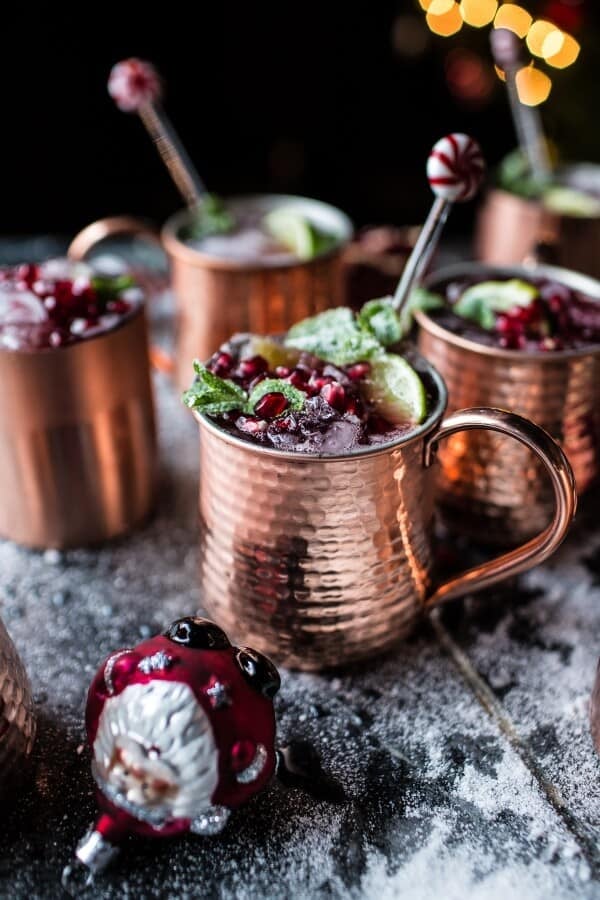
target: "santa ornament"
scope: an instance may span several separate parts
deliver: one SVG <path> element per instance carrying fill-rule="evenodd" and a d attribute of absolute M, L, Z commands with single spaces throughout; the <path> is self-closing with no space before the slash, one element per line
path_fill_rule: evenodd
<path fill-rule="evenodd" d="M 280 686 L 279 672 L 265 656 L 251 649 L 234 647 L 220 627 L 203 618 L 191 617 L 175 621 L 164 634 L 150 639 L 133 648 L 112 653 L 95 676 L 88 693 L 85 724 L 92 753 L 92 772 L 96 784 L 100 816 L 76 849 L 76 857 L 93 875 L 103 870 L 114 857 L 126 836 L 165 837 L 187 832 L 213 836 L 225 827 L 230 812 L 267 786 L 276 770 L 285 783 L 306 786 L 310 791 L 335 801 L 344 795 L 322 772 L 314 753 L 303 744 L 276 751 L 273 699 Z"/>

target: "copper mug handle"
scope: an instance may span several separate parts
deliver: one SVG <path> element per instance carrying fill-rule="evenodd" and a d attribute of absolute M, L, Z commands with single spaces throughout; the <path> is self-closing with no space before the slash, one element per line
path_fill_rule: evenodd
<path fill-rule="evenodd" d="M 98 219 L 81 230 L 72 241 L 67 251 L 68 258 L 77 261 L 82 261 L 96 245 L 108 238 L 120 235 L 140 236 L 159 246 L 162 246 L 158 229 L 142 219 L 131 216 L 124 215 Z M 151 345 L 149 350 L 152 367 L 159 371 L 171 374 L 174 367 L 174 362 L 171 356 L 157 345 Z"/>
<path fill-rule="evenodd" d="M 478 591 L 507 578 L 529 569 L 548 558 L 562 542 L 575 515 L 577 500 L 574 476 L 570 465 L 563 451 L 550 435 L 532 422 L 516 414 L 493 408 L 473 408 L 459 411 L 445 418 L 439 430 L 425 440 L 424 463 L 428 468 L 433 462 L 438 442 L 457 432 L 481 428 L 495 431 L 512 437 L 532 450 L 542 462 L 551 479 L 555 501 L 554 519 L 539 535 L 516 548 L 454 577 L 435 587 L 424 603 L 429 608 L 467 593 Z"/>

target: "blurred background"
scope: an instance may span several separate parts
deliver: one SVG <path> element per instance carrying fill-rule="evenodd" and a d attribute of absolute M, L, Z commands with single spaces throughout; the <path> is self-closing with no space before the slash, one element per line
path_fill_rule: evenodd
<path fill-rule="evenodd" d="M 405 0 L 349 3 L 329 2 L 192 4 L 172 1 L 166 4 L 104 2 L 96 6 L 40 3 L 16 4 L 3 10 L 4 41 L 0 59 L 4 88 L 4 124 L 1 233 L 13 235 L 52 231 L 68 235 L 99 216 L 130 211 L 160 222 L 182 204 L 138 118 L 120 113 L 107 95 L 106 83 L 111 64 L 132 54 L 155 61 L 168 85 L 165 106 L 210 190 L 221 194 L 265 190 L 307 194 L 344 207 L 356 224 L 420 222 L 431 201 L 423 166 L 432 142 L 451 129 L 474 134 L 492 166 L 515 144 L 504 87 L 494 71 L 489 49 L 489 25 L 479 28 L 463 24 L 448 37 L 433 33 L 454 0 L 437 0 L 438 20 L 425 12 L 434 0 Z M 575 36 L 582 49 L 575 63 L 563 69 L 544 68 L 552 80 L 550 96 L 540 108 L 547 131 L 564 159 L 600 160 L 600 118 L 596 115 L 600 72 L 599 5 L 594 0 L 521 0 L 533 17 L 548 18 Z M 451 220 L 455 233 L 469 230 L 473 207 L 457 209 Z"/>

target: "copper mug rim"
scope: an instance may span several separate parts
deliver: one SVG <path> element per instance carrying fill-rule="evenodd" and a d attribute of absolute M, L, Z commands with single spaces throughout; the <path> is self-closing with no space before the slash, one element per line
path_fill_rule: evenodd
<path fill-rule="evenodd" d="M 424 371 L 434 387 L 435 396 L 433 407 L 422 424 L 392 440 L 378 445 L 369 445 L 355 449 L 348 453 L 332 454 L 323 454 L 301 453 L 293 451 L 284 451 L 245 440 L 218 426 L 211 417 L 196 411 L 192 412 L 197 421 L 209 431 L 230 444 L 244 450 L 266 456 L 293 461 L 300 464 L 310 462 L 320 461 L 325 463 L 369 457 L 387 453 L 401 446 L 407 446 L 425 437 L 439 426 L 448 404 L 448 391 L 444 380 L 435 367 L 420 354 L 411 349 L 410 354 L 410 362 L 420 375 Z"/>
<path fill-rule="evenodd" d="M 483 274 L 505 277 L 518 277 L 547 276 L 600 302 L 600 281 L 592 277 L 566 268 L 534 263 L 530 265 L 497 266 L 478 262 L 467 262 L 453 264 L 436 270 L 428 275 L 423 281 L 423 287 L 430 289 L 438 282 L 462 275 Z M 534 361 L 539 364 L 550 364 L 554 362 L 593 355 L 600 355 L 600 344 L 574 349 L 567 349 L 544 352 L 513 350 L 487 345 L 454 333 L 440 325 L 424 311 L 416 310 L 414 316 L 420 327 L 434 335 L 458 347 L 492 357 L 505 359 L 509 361 Z"/>
<path fill-rule="evenodd" d="M 184 242 L 179 236 L 180 230 L 189 220 L 191 214 L 188 209 L 181 209 L 169 217 L 160 231 L 161 240 L 167 252 L 190 264 L 207 268 L 245 272 L 284 270 L 292 269 L 299 265 L 311 266 L 338 253 L 350 240 L 354 233 L 354 228 L 350 219 L 342 210 L 324 201 L 298 195 L 254 192 L 250 194 L 241 194 L 228 196 L 224 199 L 231 204 L 251 204 L 260 201 L 265 204 L 277 204 L 288 203 L 313 211 L 336 237 L 336 243 L 328 250 L 310 259 L 302 260 L 294 258 L 284 262 L 264 260 L 252 262 L 221 257 L 201 251 Z"/>

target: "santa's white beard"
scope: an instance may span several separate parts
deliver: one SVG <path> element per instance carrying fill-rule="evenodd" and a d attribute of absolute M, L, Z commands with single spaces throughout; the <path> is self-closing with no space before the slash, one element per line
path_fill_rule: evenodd
<path fill-rule="evenodd" d="M 147 810 L 159 811 L 171 818 L 193 818 L 209 808 L 218 780 L 218 754 L 209 720 L 188 684 L 155 679 L 151 683 L 131 685 L 106 701 L 101 715 L 93 749 L 97 776 L 131 805 Z"/>

